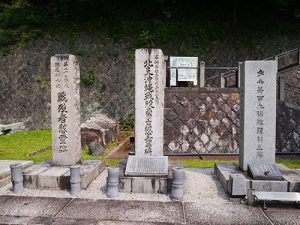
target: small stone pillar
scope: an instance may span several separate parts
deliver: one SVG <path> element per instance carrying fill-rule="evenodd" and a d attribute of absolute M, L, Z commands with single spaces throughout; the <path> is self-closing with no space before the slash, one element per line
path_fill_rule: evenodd
<path fill-rule="evenodd" d="M 172 179 L 171 197 L 172 199 L 181 200 L 183 197 L 183 192 L 184 174 L 184 169 L 182 168 L 173 168 L 172 171 Z"/>
<path fill-rule="evenodd" d="M 80 165 L 74 165 L 70 167 L 70 189 L 71 196 L 76 196 L 80 193 L 81 187 L 80 169 Z"/>
<path fill-rule="evenodd" d="M 254 193 L 255 191 L 254 190 L 250 188 L 250 189 L 247 190 L 247 203 L 248 205 L 253 206 L 255 203 L 255 198 Z"/>
<path fill-rule="evenodd" d="M 118 197 L 119 191 L 118 192 L 119 178 L 119 168 L 117 167 L 109 167 L 108 169 L 107 186 L 107 197 L 110 198 L 114 198 Z"/>
<path fill-rule="evenodd" d="M 18 164 L 14 164 L 10 165 L 11 173 L 11 179 L 13 187 L 13 192 L 16 193 L 22 193 L 24 189 L 23 182 L 22 168 L 22 164 L 20 163 L 16 163 Z"/>

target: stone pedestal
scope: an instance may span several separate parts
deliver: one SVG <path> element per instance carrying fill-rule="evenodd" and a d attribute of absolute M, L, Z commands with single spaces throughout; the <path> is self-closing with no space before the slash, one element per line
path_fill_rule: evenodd
<path fill-rule="evenodd" d="M 41 189 L 70 189 L 70 168 L 65 166 L 54 166 L 51 164 L 51 160 L 49 160 L 33 166 L 23 171 L 24 185 L 26 188 Z M 105 165 L 103 161 L 97 160 L 82 160 L 80 167 L 81 188 L 86 189 L 91 182 L 105 169 Z"/>
<path fill-rule="evenodd" d="M 280 181 L 276 180 L 254 180 L 245 172 L 240 169 L 238 164 L 234 163 L 215 163 L 215 173 L 222 185 L 226 192 L 232 197 L 242 197 L 246 195 L 246 190 L 251 188 L 257 191 L 278 192 L 294 192 L 299 190 L 300 184 L 300 176 L 297 172 L 286 167 L 282 165 L 277 165 L 285 180 Z M 241 187 L 243 187 L 244 195 L 242 193 Z M 234 177 L 238 177 L 238 179 L 234 179 Z"/>
<path fill-rule="evenodd" d="M 120 162 L 119 169 L 119 190 L 120 192 L 131 193 L 150 193 L 154 194 L 155 193 L 166 194 L 171 190 L 172 178 L 172 168 L 176 167 L 183 168 L 182 163 L 169 163 L 167 171 L 168 171 L 166 175 L 157 176 L 151 175 L 153 176 L 137 176 L 125 175 L 125 171 L 127 162 L 128 161 L 124 160 Z"/>

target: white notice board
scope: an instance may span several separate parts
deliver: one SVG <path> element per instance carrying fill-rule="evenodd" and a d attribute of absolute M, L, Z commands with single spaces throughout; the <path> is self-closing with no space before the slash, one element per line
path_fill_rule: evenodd
<path fill-rule="evenodd" d="M 170 67 L 198 67 L 198 57 L 183 57 L 171 56 L 170 59 Z M 178 69 L 178 81 L 193 81 L 193 85 L 197 85 L 197 69 L 192 69 L 184 68 L 182 69 Z M 176 86 L 176 70 L 175 68 L 171 68 L 170 71 L 170 85 L 172 86 Z"/>

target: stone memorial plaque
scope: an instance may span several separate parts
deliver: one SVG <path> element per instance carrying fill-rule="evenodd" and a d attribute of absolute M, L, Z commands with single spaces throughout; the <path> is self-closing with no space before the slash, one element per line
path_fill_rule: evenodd
<path fill-rule="evenodd" d="M 241 87 L 240 91 L 241 97 L 241 113 L 240 118 L 241 124 L 240 128 L 241 132 L 240 149 L 240 167 L 243 171 L 247 171 L 249 163 L 275 163 L 275 143 L 276 121 L 276 85 L 277 65 L 277 61 L 247 61 L 241 65 Z"/>
<path fill-rule="evenodd" d="M 138 156 L 163 156 L 163 131 L 164 109 L 164 92 L 166 76 L 166 66 L 163 53 L 160 49 L 137 49 L 135 53 L 135 154 Z"/>
<path fill-rule="evenodd" d="M 53 164 L 59 166 L 69 166 L 77 163 L 80 161 L 81 149 L 80 119 L 80 93 L 79 95 L 80 79 L 79 65 L 75 56 L 66 54 L 62 55 L 56 55 L 51 58 L 51 115 L 52 137 L 52 148 Z"/>
<path fill-rule="evenodd" d="M 170 67 L 198 67 L 198 57 L 177 57 L 171 56 L 170 59 Z M 197 85 L 197 80 L 198 69 L 179 68 L 178 70 L 177 68 L 178 77 L 178 81 L 193 81 L 193 85 Z M 170 71 L 170 85 L 172 86 L 176 86 L 176 70 L 175 68 L 171 68 Z"/>
<path fill-rule="evenodd" d="M 166 156 L 129 156 L 128 159 L 125 172 L 125 175 L 136 176 L 164 176 L 168 174 L 168 157 Z"/>
<path fill-rule="evenodd" d="M 259 163 L 261 164 L 255 163 L 250 163 L 249 166 L 249 172 L 251 176 L 254 180 L 284 180 L 280 171 L 276 164 L 272 163 Z"/>

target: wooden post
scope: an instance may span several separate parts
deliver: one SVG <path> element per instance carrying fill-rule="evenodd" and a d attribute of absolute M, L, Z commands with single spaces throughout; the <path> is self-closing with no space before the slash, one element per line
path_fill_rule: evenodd
<path fill-rule="evenodd" d="M 300 48 L 298 48 L 298 63 L 300 66 Z"/>
<path fill-rule="evenodd" d="M 224 73 L 221 73 L 220 76 L 220 80 L 221 88 L 225 88 L 225 80 Z"/>
<path fill-rule="evenodd" d="M 237 83 L 237 87 L 240 88 L 241 73 L 241 66 L 243 63 L 244 62 L 239 62 L 238 65 L 238 70 Z"/>
<path fill-rule="evenodd" d="M 279 100 L 284 101 L 285 97 L 285 78 L 283 77 L 279 77 Z"/>
<path fill-rule="evenodd" d="M 277 54 L 274 58 L 277 63 L 277 72 L 279 69 L 279 64 L 278 57 Z"/>
<path fill-rule="evenodd" d="M 200 63 L 200 75 L 199 73 L 200 77 L 199 82 L 199 87 L 201 88 L 205 86 L 205 63 L 206 62 L 202 61 Z"/>

